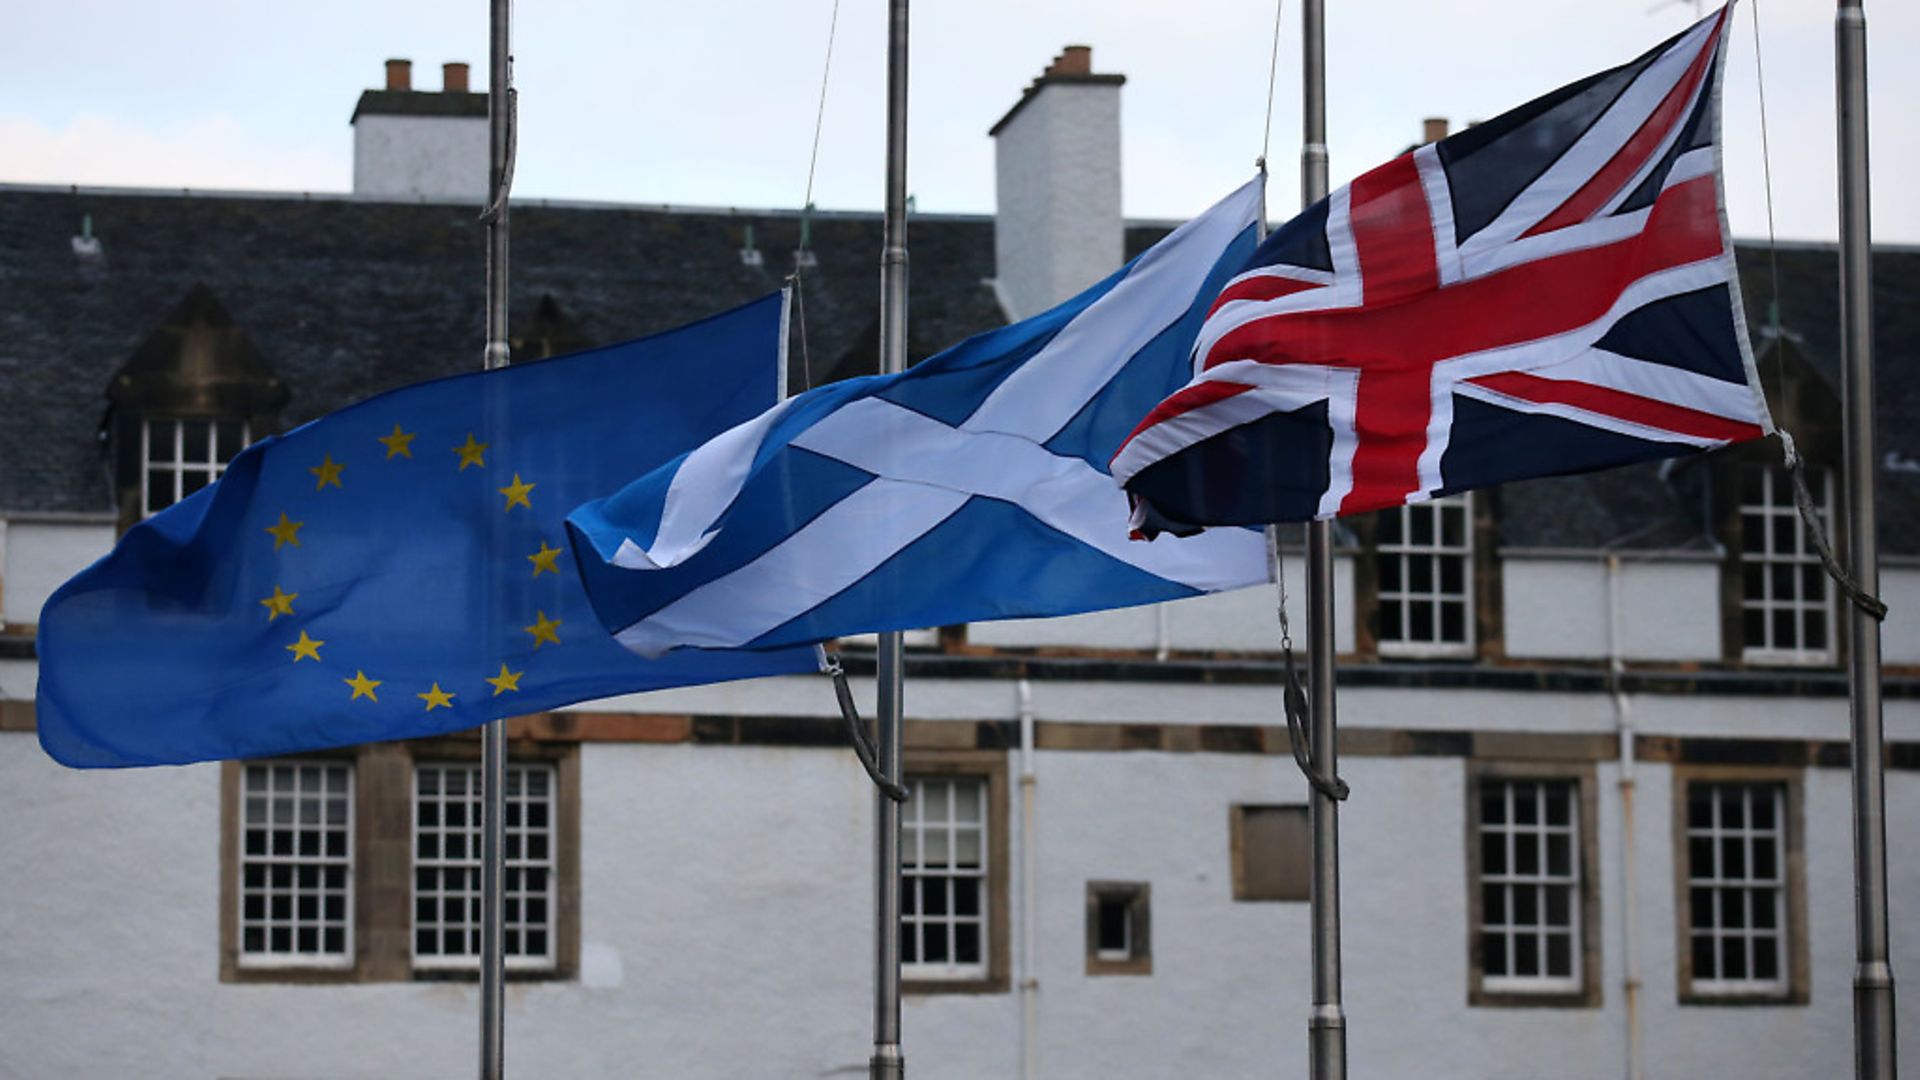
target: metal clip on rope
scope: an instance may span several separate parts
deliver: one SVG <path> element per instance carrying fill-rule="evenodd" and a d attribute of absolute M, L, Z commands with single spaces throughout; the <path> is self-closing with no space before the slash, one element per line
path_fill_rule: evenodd
<path fill-rule="evenodd" d="M 1811 494 L 1805 480 L 1805 465 L 1790 434 L 1783 428 L 1778 430 L 1784 453 L 1785 463 L 1790 473 L 1797 509 L 1827 573 L 1833 579 L 1855 607 L 1879 621 L 1884 621 L 1888 610 L 1887 605 L 1877 597 L 1866 592 L 1852 576 L 1840 566 L 1814 506 Z"/>
<path fill-rule="evenodd" d="M 832 678 L 841 713 L 846 723 L 850 740 L 857 757 L 873 783 L 892 801 L 903 803 L 909 799 L 909 793 L 902 785 L 883 776 L 878 766 L 877 755 L 862 723 L 842 665 L 837 654 L 828 654 L 824 671 Z"/>
<path fill-rule="evenodd" d="M 1281 631 L 1284 673 L 1283 703 L 1292 754 L 1299 770 L 1314 789 L 1333 801 L 1345 801 L 1350 793 L 1349 785 L 1337 776 L 1326 776 L 1313 766 L 1306 719 L 1308 701 L 1295 666 L 1286 601 L 1283 561 L 1276 526 L 1266 528 L 1269 563 L 1278 593 L 1278 617 Z"/>

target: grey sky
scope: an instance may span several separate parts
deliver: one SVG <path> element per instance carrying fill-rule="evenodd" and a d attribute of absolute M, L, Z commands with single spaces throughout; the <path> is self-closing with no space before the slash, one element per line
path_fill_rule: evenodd
<path fill-rule="evenodd" d="M 485 85 L 485 0 L 335 0 L 328 4 L 217 0 L 161 4 L 122 0 L 10 1 L 0 42 L 0 181 L 343 191 L 351 185 L 350 112 L 359 90 L 379 84 L 385 57 L 412 57 L 417 87 L 437 89 L 442 60 L 473 61 L 476 89 Z M 621 0 L 556 0 L 518 5 L 515 43 L 522 126 L 516 195 L 694 205 L 793 206 L 801 203 L 832 0 L 650 4 Z M 914 10 L 910 186 L 922 211 L 992 211 L 991 125 L 1063 44 L 1091 44 L 1096 70 L 1123 73 L 1125 212 L 1134 217 L 1189 217 L 1247 175 L 1260 149 L 1273 5 L 1249 0 L 991 0 L 923 3 Z M 1566 82 L 1628 59 L 1692 21 L 1691 2 L 1560 0 L 1328 0 L 1329 114 L 1336 184 L 1412 143 L 1424 116 L 1483 119 Z M 1783 238 L 1830 239 L 1834 233 L 1832 5 L 1821 0 L 1762 0 L 1761 10 L 1777 228 Z M 881 197 L 884 0 L 843 0 L 814 198 L 823 208 L 874 209 Z M 1920 243 L 1920 202 L 1909 179 L 1920 164 L 1920 70 L 1910 61 L 1920 43 L 1920 4 L 1869 4 L 1876 240 Z M 1751 11 L 1739 10 L 1725 86 L 1729 211 L 1737 235 L 1766 234 Z M 1296 205 L 1299 126 L 1298 0 L 1287 0 L 1272 137 L 1274 213 Z"/>

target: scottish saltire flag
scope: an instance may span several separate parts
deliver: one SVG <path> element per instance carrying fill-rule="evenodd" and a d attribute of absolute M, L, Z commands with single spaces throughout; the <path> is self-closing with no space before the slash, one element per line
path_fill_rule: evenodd
<path fill-rule="evenodd" d="M 449 378 L 381 395 L 245 449 L 217 484 L 131 528 L 111 553 L 61 587 L 46 604 L 39 626 L 38 731 L 47 753 L 72 766 L 126 766 L 254 756 L 441 733 L 599 696 L 814 668 L 813 651 L 684 654 L 650 663 L 615 645 L 591 616 L 561 524 L 566 511 L 773 404 L 783 343 L 784 298 L 776 296 L 649 339 L 503 370 Z"/>
<path fill-rule="evenodd" d="M 679 647 L 770 647 L 846 635 L 1012 617 L 1060 615 L 1179 598 L 1266 580 L 1262 540 L 1247 529 L 1143 546 L 1125 541 L 1127 503 L 1105 469 L 1108 459 L 1142 414 L 1186 379 L 1188 356 L 1210 299 L 1253 250 L 1262 187 L 1253 181 L 1103 281 L 1046 314 L 966 340 L 900 374 L 844 381 L 800 395 L 568 517 L 592 604 L 622 644 L 648 656 Z"/>
<path fill-rule="evenodd" d="M 1721 201 L 1718 131 L 1719 78 L 1729 13 L 1724 9 L 1631 63 L 1593 76 L 1366 173 L 1273 233 L 1219 296 L 1197 340 L 1191 382 L 1152 410 L 1113 458 L 1112 473 L 1136 499 L 1134 525 L 1145 534 L 1211 525 L 1331 518 L 1502 482 L 1700 451 L 1767 434 L 1773 429 L 1754 369 Z"/>

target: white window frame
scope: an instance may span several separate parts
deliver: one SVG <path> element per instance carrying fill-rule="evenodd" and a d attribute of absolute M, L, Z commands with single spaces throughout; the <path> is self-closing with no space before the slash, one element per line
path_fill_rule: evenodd
<path fill-rule="evenodd" d="M 471 761 L 423 761 L 415 763 L 411 794 L 411 844 L 414 890 L 409 907 L 408 938 L 412 967 L 418 971 L 463 971 L 479 969 L 478 946 L 462 954 L 422 954 L 419 950 L 419 870 L 441 870 L 444 880 L 433 896 L 443 904 L 436 909 L 443 914 L 446 897 L 467 897 L 476 916 L 462 924 L 477 936 L 479 926 L 478 905 L 481 834 L 480 807 L 480 765 Z M 559 769 L 551 762 L 508 763 L 505 879 L 507 916 L 506 930 L 519 932 L 520 949 L 504 956 L 507 970 L 545 972 L 557 969 L 559 925 Z M 528 807 L 537 802 L 545 803 L 545 857 L 530 857 L 528 839 L 536 831 L 529 823 Z M 442 777 L 432 800 L 439 811 L 436 825 L 423 825 L 421 777 L 431 771 Z M 527 931 L 540 928 L 545 934 L 545 950 L 537 954 L 526 951 Z M 538 799 L 528 794 L 527 777 L 539 772 L 546 777 L 546 794 Z M 463 871 L 471 887 L 449 890 L 444 885 L 445 871 Z M 445 777 L 456 772 L 465 774 L 465 793 L 449 797 Z M 526 900 L 544 900 L 546 918 L 538 923 L 526 917 Z M 524 882 L 528 870 L 545 870 L 545 889 L 531 891 Z M 463 805 L 463 823 L 457 826 L 447 826 L 446 805 L 457 802 Z M 455 835 L 461 836 L 463 856 L 446 856 L 446 839 Z M 436 837 L 436 855 L 422 855 L 424 834 Z M 436 919 L 435 932 L 445 932 L 446 922 Z M 513 887 L 517 871 L 521 885 Z"/>
<path fill-rule="evenodd" d="M 1748 465 L 1760 475 L 1760 501 L 1749 502 L 1744 481 L 1739 487 L 1741 602 L 1740 629 L 1743 659 L 1755 664 L 1822 665 L 1835 661 L 1836 620 L 1833 587 L 1799 517 L 1798 509 L 1786 485 L 1792 482 L 1784 470 L 1763 466 Z M 1803 638 L 1805 612 L 1819 613 L 1827 642 L 1823 648 L 1781 647 L 1774 642 L 1774 613 L 1782 609 L 1795 613 L 1795 638 Z M 1808 469 L 1809 488 L 1817 488 L 1815 502 L 1823 527 L 1830 527 L 1833 514 L 1833 477 L 1829 470 Z M 1773 597 L 1775 567 L 1790 566 L 1798 583 L 1791 598 L 1781 599 Z M 1775 550 L 1776 523 L 1783 519 L 1792 521 L 1794 542 L 1791 552 Z M 1763 645 L 1747 643 L 1746 620 L 1750 611 L 1762 612 Z M 1754 552 L 1746 542 L 1748 517 L 1761 519 L 1762 549 Z M 1750 597 L 1747 586 L 1748 567 L 1758 566 L 1762 594 Z M 1816 599 L 1806 599 L 1800 592 L 1810 573 L 1820 592 Z"/>
<path fill-rule="evenodd" d="M 946 934 L 948 960 L 941 962 L 914 961 L 901 963 L 902 978 L 932 981 L 977 981 L 989 977 L 991 955 L 990 826 L 992 787 L 988 777 L 967 775 L 909 776 L 908 781 L 912 796 L 902 809 L 900 846 L 902 874 L 902 934 L 916 935 L 913 955 L 924 956 L 926 935 L 934 932 Z M 957 926 L 967 923 L 977 923 L 977 962 L 954 962 L 958 939 Z M 978 821 L 958 820 L 956 790 L 964 785 L 977 790 Z M 977 832 L 977 866 L 964 868 L 954 861 L 961 833 Z M 963 916 L 955 911 L 960 882 L 972 881 L 977 892 L 976 914 Z M 944 889 L 945 913 L 928 916 L 924 899 L 929 884 Z M 940 863 L 928 862 L 929 834 L 940 833 L 946 855 Z M 947 789 L 937 818 L 930 815 L 934 803 L 928 789 L 936 787 Z M 903 941 L 902 957 L 908 952 Z"/>
<path fill-rule="evenodd" d="M 1394 542 L 1375 542 L 1376 569 L 1388 559 L 1396 560 L 1399 570 L 1399 588 L 1387 589 L 1383 582 L 1378 590 L 1379 633 L 1377 643 L 1380 656 L 1417 659 L 1473 657 L 1476 646 L 1474 511 L 1471 492 L 1439 497 L 1380 511 L 1380 516 L 1398 515 L 1399 539 Z M 1428 602 L 1432 641 L 1411 640 L 1410 633 L 1415 602 Z M 1460 604 L 1462 612 L 1461 640 L 1442 640 L 1444 604 Z M 1446 591 L 1443 586 L 1443 563 L 1457 558 L 1461 569 L 1461 592 Z M 1414 543 L 1412 524 L 1416 515 L 1430 515 L 1432 529 L 1429 543 Z M 1429 589 L 1417 590 L 1412 587 L 1412 566 L 1422 559 L 1430 569 Z M 1458 544 L 1445 542 L 1444 521 L 1451 512 L 1459 513 L 1462 527 Z M 1393 637 L 1389 632 L 1389 620 L 1398 620 Z"/>
<path fill-rule="evenodd" d="M 275 759 L 244 762 L 241 767 L 238 846 L 234 897 L 236 921 L 235 952 L 237 967 L 247 970 L 304 969 L 351 969 L 355 960 L 356 883 L 353 867 L 355 852 L 355 770 L 352 762 L 333 759 Z M 269 878 L 275 866 L 291 866 L 296 874 L 302 867 L 337 868 L 344 870 L 342 888 L 332 891 L 323 884 L 318 888 L 319 915 L 303 920 L 297 912 L 303 891 L 296 881 L 290 890 L 294 909 L 291 921 L 296 940 L 301 923 L 317 924 L 321 932 L 334 922 L 343 930 L 341 951 L 248 951 L 245 946 L 248 927 L 261 925 L 270 934 L 275 922 L 270 909 L 275 894 L 290 891 L 267 885 L 264 890 L 268 911 L 264 919 L 248 919 L 247 898 L 263 891 L 247 887 L 247 870 L 254 865 L 262 867 Z M 270 839 L 277 801 L 283 797 L 291 800 L 294 851 L 280 855 L 269 849 L 265 854 L 249 854 L 246 836 L 251 825 L 266 825 Z M 318 855 L 301 855 L 298 850 L 301 804 L 310 796 L 344 801 L 343 821 L 327 823 L 325 801 L 321 805 L 319 826 L 323 831 Z M 324 909 L 327 893 L 341 894 L 343 916 L 337 920 L 326 919 Z M 325 852 L 325 830 L 344 833 L 344 852 L 336 856 Z M 269 819 L 264 822 L 250 822 L 252 804 L 259 799 Z M 291 770 L 292 789 L 284 793 L 277 785 L 280 770 Z M 327 777 L 344 774 L 344 791 L 328 791 Z M 318 770 L 319 789 L 309 793 L 306 784 L 311 770 Z M 255 776 L 264 777 L 265 786 L 256 790 L 251 782 Z"/>
<path fill-rule="evenodd" d="M 1710 790 L 1711 820 L 1704 828 L 1695 826 L 1690 817 L 1685 823 L 1690 918 L 1685 930 L 1689 950 L 1703 933 L 1716 940 L 1716 969 L 1724 963 L 1719 947 L 1729 938 L 1741 941 L 1747 977 L 1735 979 L 1721 977 L 1703 978 L 1695 968 L 1691 981 L 1691 992 L 1702 997 L 1778 997 L 1789 993 L 1792 961 L 1792 942 L 1787 894 L 1788 882 L 1787 784 L 1775 781 L 1689 779 L 1687 795 L 1690 801 L 1698 787 Z M 1752 978 L 1756 941 L 1771 937 L 1775 951 L 1775 978 Z M 1746 875 L 1728 878 L 1720 872 L 1723 841 L 1739 842 Z M 1753 851 L 1756 840 L 1774 844 L 1774 874 L 1769 878 L 1754 875 Z M 1729 789 L 1741 790 L 1742 826 L 1726 826 L 1722 820 L 1722 795 Z M 1771 929 L 1763 931 L 1754 927 L 1755 904 L 1761 891 L 1769 892 L 1773 908 Z M 1743 904 L 1743 928 L 1724 927 L 1724 907 L 1729 892 L 1737 892 Z M 1710 924 L 1705 930 L 1692 924 L 1698 916 L 1694 889 L 1712 889 Z M 1753 827 L 1755 797 L 1771 798 L 1774 824 L 1768 830 Z M 1694 840 L 1708 840 L 1713 856 L 1712 873 L 1703 874 L 1692 854 Z"/>
<path fill-rule="evenodd" d="M 1474 887 L 1481 890 L 1480 919 L 1473 931 L 1483 939 L 1489 933 L 1499 933 L 1507 939 L 1507 969 L 1512 969 L 1516 952 L 1512 944 L 1530 929 L 1535 936 L 1539 967 L 1547 966 L 1547 931 L 1562 928 L 1548 923 L 1547 888 L 1564 886 L 1568 891 L 1566 934 L 1569 946 L 1569 974 L 1493 975 L 1481 972 L 1482 991 L 1497 994 L 1570 994 L 1584 991 L 1584 904 L 1582 872 L 1582 787 L 1578 778 L 1479 777 L 1475 793 L 1476 839 L 1483 843 L 1488 832 L 1502 834 L 1505 844 L 1504 871 L 1491 874 L 1482 860 Z M 1536 836 L 1537 859 L 1534 873 L 1519 873 L 1515 857 L 1516 837 L 1524 832 Z M 1569 815 L 1566 825 L 1549 825 L 1547 819 L 1545 794 L 1548 787 L 1563 788 Z M 1518 889 L 1534 889 L 1537 922 L 1529 927 L 1513 923 Z M 1515 821 L 1515 793 L 1520 787 L 1533 787 L 1537 807 L 1536 820 L 1526 825 Z M 1554 834 L 1567 838 L 1568 868 L 1565 874 L 1550 873 L 1546 841 Z M 1505 801 L 1503 822 L 1490 824 L 1483 814 L 1486 788 L 1498 785 Z M 1484 897 L 1489 886 L 1505 887 L 1505 921 L 1497 924 L 1490 922 Z"/>
<path fill-rule="evenodd" d="M 208 487 L 224 474 L 231 457 L 221 458 L 220 453 L 219 429 L 222 424 L 240 424 L 240 442 L 234 456 L 251 443 L 251 430 L 248 421 L 224 418 L 148 417 L 141 423 L 140 484 L 142 518 L 156 513 L 153 503 L 153 476 L 155 472 L 165 473 L 172 486 L 172 498 L 168 505 L 176 504 L 184 499 L 184 479 L 188 472 L 209 474 Z M 190 423 L 208 424 L 206 459 L 185 461 L 184 426 Z M 171 443 L 172 458 L 168 461 L 155 461 L 154 452 L 157 442 Z M 170 425 L 170 431 L 156 438 L 156 425 Z"/>

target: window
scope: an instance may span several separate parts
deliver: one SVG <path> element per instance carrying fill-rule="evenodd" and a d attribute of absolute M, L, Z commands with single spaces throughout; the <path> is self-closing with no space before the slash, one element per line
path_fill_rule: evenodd
<path fill-rule="evenodd" d="M 416 765 L 414 812 L 413 962 L 417 968 L 478 968 L 481 935 L 480 860 L 481 838 L 480 771 L 478 765 L 436 763 Z M 553 804 L 556 772 L 551 764 L 509 765 L 506 778 L 504 897 L 504 948 L 508 969 L 540 969 L 553 967 L 555 859 Z"/>
<path fill-rule="evenodd" d="M 233 457 L 250 442 L 249 424 L 236 420 L 147 419 L 142 427 L 142 516 L 149 515 L 182 500 L 217 480 Z"/>
<path fill-rule="evenodd" d="M 239 964 L 245 967 L 343 967 L 352 963 L 353 771 L 349 763 L 326 761 L 277 761 L 245 764 L 242 840 L 239 862 Z"/>
<path fill-rule="evenodd" d="M 1088 975 L 1151 974 L 1150 925 L 1150 884 L 1142 882 L 1093 882 L 1087 884 L 1087 950 L 1086 971 Z"/>
<path fill-rule="evenodd" d="M 1305 901 L 1309 899 L 1311 841 L 1307 806 L 1232 806 L 1230 812 L 1230 839 L 1233 897 L 1237 901 Z"/>
<path fill-rule="evenodd" d="M 1378 643 L 1382 656 L 1421 657 L 1470 656 L 1474 648 L 1472 505 L 1470 495 L 1460 494 L 1379 512 L 1376 527 L 1375 561 L 1378 584 Z"/>
<path fill-rule="evenodd" d="M 1681 1000 L 1706 1003 L 1745 999 L 1805 1001 L 1803 934 L 1799 925 L 1800 881 L 1797 790 L 1789 779 L 1711 772 L 1701 777 L 1676 777 L 1676 829 L 1680 908 Z"/>
<path fill-rule="evenodd" d="M 904 989 L 914 993 L 966 991 L 1004 992 L 1009 985 L 1007 758 L 1001 751 L 922 751 L 908 755 L 907 784 L 912 796 L 901 808 L 901 958 Z"/>
<path fill-rule="evenodd" d="M 987 816 L 986 781 L 978 779 L 922 779 L 911 781 L 912 798 L 902 807 L 902 962 L 904 971 L 923 978 L 980 978 L 986 973 L 985 946 L 988 914 L 985 909 Z"/>
<path fill-rule="evenodd" d="M 480 945 L 478 740 L 468 735 L 370 745 L 298 759 L 224 763 L 222 771 L 220 978 L 229 982 L 373 982 L 476 977 Z M 509 977 L 531 979 L 571 978 L 579 967 L 579 777 L 577 744 L 515 739 L 511 745 L 506 789 L 504 943 Z"/>
<path fill-rule="evenodd" d="M 1740 471 L 1740 554 L 1743 658 L 1756 662 L 1815 664 L 1833 661 L 1834 615 L 1828 579 L 1800 521 L 1789 474 L 1783 469 L 1749 465 Z M 1833 520 L 1830 472 L 1809 468 L 1805 477 L 1823 528 Z"/>
<path fill-rule="evenodd" d="M 1519 766 L 1472 763 L 1470 767 L 1470 951 L 1473 981 L 1469 999 L 1475 1004 L 1599 1004 L 1595 847 L 1592 835 L 1594 801 L 1591 768 L 1576 776 Z"/>

